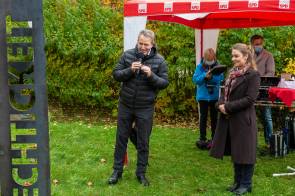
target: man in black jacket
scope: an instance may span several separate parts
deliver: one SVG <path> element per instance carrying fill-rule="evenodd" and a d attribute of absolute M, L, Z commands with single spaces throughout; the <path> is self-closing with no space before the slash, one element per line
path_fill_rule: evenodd
<path fill-rule="evenodd" d="M 123 162 L 129 136 L 132 129 L 132 124 L 134 120 L 137 127 L 137 164 L 136 175 L 139 182 L 145 186 L 149 186 L 149 181 L 145 178 L 146 168 L 148 163 L 149 147 L 149 138 L 152 130 L 154 107 L 154 105 L 158 91 L 167 87 L 169 83 L 168 80 L 168 70 L 167 65 L 163 57 L 157 53 L 155 45 L 155 36 L 153 31 L 147 30 L 142 30 L 139 34 L 136 47 L 132 49 L 125 51 L 118 63 L 113 71 L 113 76 L 117 81 L 122 82 L 119 101 L 118 112 L 117 132 L 116 137 L 116 143 L 114 155 L 114 163 L 113 167 L 114 171 L 108 181 L 109 184 L 116 184 L 122 176 L 123 168 Z"/>

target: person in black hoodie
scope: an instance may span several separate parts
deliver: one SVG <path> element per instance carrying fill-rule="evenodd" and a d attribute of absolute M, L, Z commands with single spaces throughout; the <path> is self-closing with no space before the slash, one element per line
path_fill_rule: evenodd
<path fill-rule="evenodd" d="M 118 107 L 118 115 L 116 141 L 114 156 L 113 172 L 108 181 L 109 184 L 116 184 L 122 176 L 123 170 L 123 163 L 128 141 L 132 127 L 132 123 L 135 122 L 137 129 L 137 164 L 136 175 L 139 182 L 145 186 L 150 185 L 145 175 L 148 162 L 149 148 L 149 138 L 152 130 L 154 107 L 158 91 L 167 87 L 169 83 L 168 80 L 168 68 L 165 60 L 157 51 L 155 45 L 155 35 L 153 31 L 149 30 L 143 30 L 139 33 L 136 47 L 132 49 L 125 51 L 113 71 L 113 76 L 115 80 L 121 82 L 121 88 Z"/>

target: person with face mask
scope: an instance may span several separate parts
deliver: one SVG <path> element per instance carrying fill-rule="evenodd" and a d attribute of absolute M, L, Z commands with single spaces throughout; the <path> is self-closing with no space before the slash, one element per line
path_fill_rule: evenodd
<path fill-rule="evenodd" d="M 223 79 L 223 74 L 221 73 L 217 75 L 212 75 L 210 70 L 219 64 L 216 59 L 216 55 L 213 48 L 207 48 L 204 53 L 204 57 L 200 64 L 196 68 L 192 79 L 194 84 L 197 86 L 196 97 L 199 107 L 199 125 L 200 135 L 199 140 L 196 141 L 196 146 L 201 149 L 210 149 L 212 140 L 214 135 L 216 126 L 217 118 L 217 111 L 215 107 L 215 103 L 216 103 L 219 97 L 219 92 L 220 84 Z M 211 136 L 209 140 L 207 140 L 206 132 L 208 111 L 210 111 L 211 129 Z"/>
<path fill-rule="evenodd" d="M 263 36 L 259 35 L 253 35 L 251 38 L 251 45 L 254 50 L 254 59 L 257 65 L 257 69 L 261 77 L 270 76 L 274 76 L 275 74 L 275 64 L 273 56 L 270 52 L 263 48 L 264 43 L 264 39 Z M 265 142 L 268 149 L 270 144 L 270 139 L 273 131 L 272 114 L 271 107 L 269 106 L 263 106 L 265 107 L 260 107 L 263 126 L 264 128 L 264 134 Z"/>
<path fill-rule="evenodd" d="M 135 48 L 125 51 L 113 71 L 113 76 L 116 81 L 121 82 L 121 87 L 118 108 L 118 115 L 116 141 L 114 155 L 113 173 L 108 180 L 108 184 L 113 185 L 117 183 L 122 178 L 124 158 L 126 151 L 128 140 L 131 134 L 132 128 L 132 124 L 135 123 L 136 127 L 136 138 L 137 160 L 136 176 L 139 183 L 144 186 L 148 186 L 149 182 L 145 175 L 148 163 L 149 149 L 149 140 L 152 129 L 154 109 L 157 94 L 161 89 L 165 89 L 169 85 L 168 76 L 168 67 L 165 60 L 157 51 L 155 41 L 155 35 L 153 31 L 145 29 L 139 33 L 137 43 Z"/>

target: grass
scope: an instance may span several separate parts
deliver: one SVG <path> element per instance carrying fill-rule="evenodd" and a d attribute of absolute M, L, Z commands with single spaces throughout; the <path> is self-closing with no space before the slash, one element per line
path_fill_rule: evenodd
<path fill-rule="evenodd" d="M 125 168 L 122 179 L 116 186 L 109 186 L 106 181 L 112 172 L 113 156 L 116 126 L 112 124 L 100 124 L 94 125 L 81 122 L 52 122 L 50 125 L 51 167 L 52 195 L 70 196 L 131 195 L 207 195 L 209 196 L 232 195 L 224 190 L 228 185 L 232 183 L 232 165 L 229 157 L 226 157 L 223 161 L 214 159 L 208 156 L 208 151 L 199 150 L 195 146 L 195 141 L 199 134 L 190 128 L 176 128 L 155 126 L 151 135 L 149 164 L 147 176 L 152 184 L 148 187 L 143 187 L 137 181 L 135 176 L 136 162 L 136 152 L 132 144 L 129 144 L 128 152 L 129 154 L 129 165 Z M 285 195 L 295 196 L 295 176 L 285 177 L 272 177 L 273 173 L 287 172 L 286 168 L 288 165 L 295 167 L 295 151 L 282 158 L 275 158 L 268 155 L 258 156 L 257 162 L 254 175 L 254 187 L 252 195 L 260 195 L 264 196 L 275 195 Z"/>

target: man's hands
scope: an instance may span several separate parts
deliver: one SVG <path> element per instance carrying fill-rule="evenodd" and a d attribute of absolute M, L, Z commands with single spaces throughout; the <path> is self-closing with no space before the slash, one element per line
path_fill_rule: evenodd
<path fill-rule="evenodd" d="M 140 69 L 142 65 L 140 61 L 135 61 L 137 62 L 133 62 L 131 66 L 131 68 L 133 72 L 137 72 L 139 69 L 140 71 Z"/>
<path fill-rule="evenodd" d="M 150 72 L 152 72 L 150 67 L 146 65 L 143 65 L 141 62 L 137 61 L 138 62 L 133 62 L 131 66 L 131 68 L 134 73 L 140 71 L 140 70 L 144 73 L 145 73 L 147 77 L 150 77 L 152 73 Z"/>
<path fill-rule="evenodd" d="M 152 73 L 152 72 L 150 67 L 146 65 L 142 65 L 141 70 L 148 76 L 146 77 L 150 77 Z"/>

